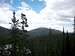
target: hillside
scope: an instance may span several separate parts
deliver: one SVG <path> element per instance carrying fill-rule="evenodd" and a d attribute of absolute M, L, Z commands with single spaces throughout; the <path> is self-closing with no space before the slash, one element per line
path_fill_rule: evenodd
<path fill-rule="evenodd" d="M 42 37 L 46 37 L 47 35 L 48 37 L 50 30 L 52 34 L 59 34 L 63 32 L 53 29 L 43 28 L 38 28 L 27 32 L 28 35 L 30 35 L 29 38 Z M 6 29 L 6 28 L 0 26 L 0 36 L 3 36 L 4 37 L 5 35 L 5 39 L 7 34 L 9 37 L 11 30 L 10 29 Z M 0 37 L 0 38 L 1 38 L 2 37 Z"/>
<path fill-rule="evenodd" d="M 54 29 L 42 28 L 38 28 L 27 32 L 27 34 L 30 36 L 27 37 L 27 41 L 25 41 L 25 45 L 26 43 L 27 48 L 30 48 L 32 52 L 33 55 L 36 56 L 47 56 L 48 53 L 48 56 L 61 56 L 61 54 L 63 51 L 63 43 L 66 43 L 64 42 L 63 41 L 63 33 L 60 31 Z M 6 43 L 11 42 L 8 40 L 12 40 L 10 32 L 12 31 L 9 29 L 3 28 L 5 27 L 0 27 L 0 41 L 1 45 L 4 41 Z M 73 44 L 74 39 L 73 41 L 74 37 L 73 35 L 75 35 L 71 33 L 67 34 L 69 35 L 65 34 L 64 38 L 68 36 L 69 36 L 69 39 L 70 37 L 72 41 L 70 42 L 72 43 L 71 46 L 73 46 L 74 42 Z M 23 37 L 23 39 L 24 39 L 24 38 Z"/>
<path fill-rule="evenodd" d="M 51 34 L 57 35 L 55 34 L 61 34 L 62 32 L 54 29 L 42 28 L 38 28 L 33 30 L 32 30 L 27 33 L 31 36 L 29 37 L 32 38 L 38 37 L 36 38 L 43 37 L 48 37 L 51 31 Z"/>

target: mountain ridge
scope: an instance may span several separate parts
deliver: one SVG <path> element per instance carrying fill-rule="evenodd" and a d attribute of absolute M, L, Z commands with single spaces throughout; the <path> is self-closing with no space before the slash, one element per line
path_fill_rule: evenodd
<path fill-rule="evenodd" d="M 27 32 L 28 35 L 30 35 L 29 38 L 41 37 L 45 37 L 48 36 L 50 31 L 53 33 L 51 34 L 59 34 L 63 32 L 53 29 L 51 29 L 40 27 L 42 28 L 38 28 Z M 1 25 L 0 27 L 0 35 L 7 35 L 5 36 L 9 35 L 11 30 L 3 27 Z"/>

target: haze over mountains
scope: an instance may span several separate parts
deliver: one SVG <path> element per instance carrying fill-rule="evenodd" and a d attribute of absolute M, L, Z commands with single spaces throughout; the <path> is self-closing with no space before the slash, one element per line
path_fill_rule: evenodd
<path fill-rule="evenodd" d="M 59 34 L 63 32 L 53 29 L 44 28 L 40 27 L 42 28 L 33 29 L 35 30 L 28 31 L 28 33 L 30 36 L 30 38 L 39 37 L 44 37 L 49 35 L 49 31 L 51 31 L 53 35 L 54 34 Z M 10 32 L 11 30 L 0 26 L 0 36 L 10 35 Z"/>
<path fill-rule="evenodd" d="M 62 32 L 54 29 L 42 28 L 38 28 L 30 31 L 29 32 L 29 36 L 30 34 L 31 38 L 38 37 L 45 37 L 49 36 L 49 31 L 51 31 L 53 35 L 54 34 L 58 34 Z"/>

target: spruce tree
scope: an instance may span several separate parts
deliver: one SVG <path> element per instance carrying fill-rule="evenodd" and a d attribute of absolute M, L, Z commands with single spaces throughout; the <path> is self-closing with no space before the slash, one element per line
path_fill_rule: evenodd
<path fill-rule="evenodd" d="M 65 46 L 65 52 L 64 56 L 71 56 L 71 53 L 70 50 L 71 52 L 70 47 L 70 39 L 68 31 L 67 31 L 66 35 Z"/>
<path fill-rule="evenodd" d="M 28 27 L 26 16 L 26 14 L 25 16 L 22 12 L 21 16 L 21 20 L 20 18 L 21 22 L 19 22 L 19 19 L 16 19 L 15 14 L 15 12 L 13 12 L 13 14 L 12 23 L 10 23 L 12 27 L 11 29 L 12 39 L 13 52 L 13 56 L 22 56 L 26 54 L 24 54 L 25 52 L 24 53 L 25 44 L 24 46 L 25 38 L 29 35 L 24 34 L 28 31 L 24 29 L 24 27 Z M 19 29 L 20 26 L 22 30 Z M 20 24 L 20 25 L 19 26 L 19 24 Z"/>

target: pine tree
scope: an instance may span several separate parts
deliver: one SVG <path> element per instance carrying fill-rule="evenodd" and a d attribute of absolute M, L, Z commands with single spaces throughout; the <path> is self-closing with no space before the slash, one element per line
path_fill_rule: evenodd
<path fill-rule="evenodd" d="M 17 30 L 18 30 L 17 25 L 18 21 L 17 21 L 15 16 L 15 12 L 13 12 L 13 14 L 12 23 L 10 23 L 12 27 L 11 31 L 12 37 L 12 44 L 13 50 L 12 55 L 15 56 L 16 56 L 16 52 L 17 54 L 16 49 L 16 42 Z"/>
<path fill-rule="evenodd" d="M 71 53 L 70 50 L 71 52 L 70 47 L 70 39 L 68 31 L 67 31 L 66 35 L 65 46 L 65 52 L 64 56 L 71 56 Z"/>
<path fill-rule="evenodd" d="M 25 39 L 28 35 L 25 34 L 28 31 L 24 29 L 24 27 L 28 27 L 28 24 L 27 23 L 26 15 L 24 15 L 23 13 L 21 15 L 22 22 L 19 22 L 19 20 L 18 19 L 16 19 L 16 17 L 15 17 L 15 12 L 13 12 L 13 18 L 12 18 L 12 23 L 10 23 L 11 25 L 13 27 L 11 28 L 11 34 L 12 34 L 12 45 L 13 45 L 13 53 L 14 55 L 13 56 L 21 56 L 26 54 L 24 54 L 25 52 L 24 52 L 24 48 L 25 48 L 24 42 L 25 42 Z M 19 29 L 20 26 L 22 28 L 22 30 Z M 19 25 L 19 24 L 21 24 Z M 21 25 L 22 25 L 22 26 Z M 26 43 L 25 44 L 26 44 Z"/>
<path fill-rule="evenodd" d="M 62 41 L 63 39 L 62 43 L 63 45 L 62 49 L 61 56 L 64 56 L 65 52 L 65 37 L 64 26 L 63 28 L 63 37 Z"/>

